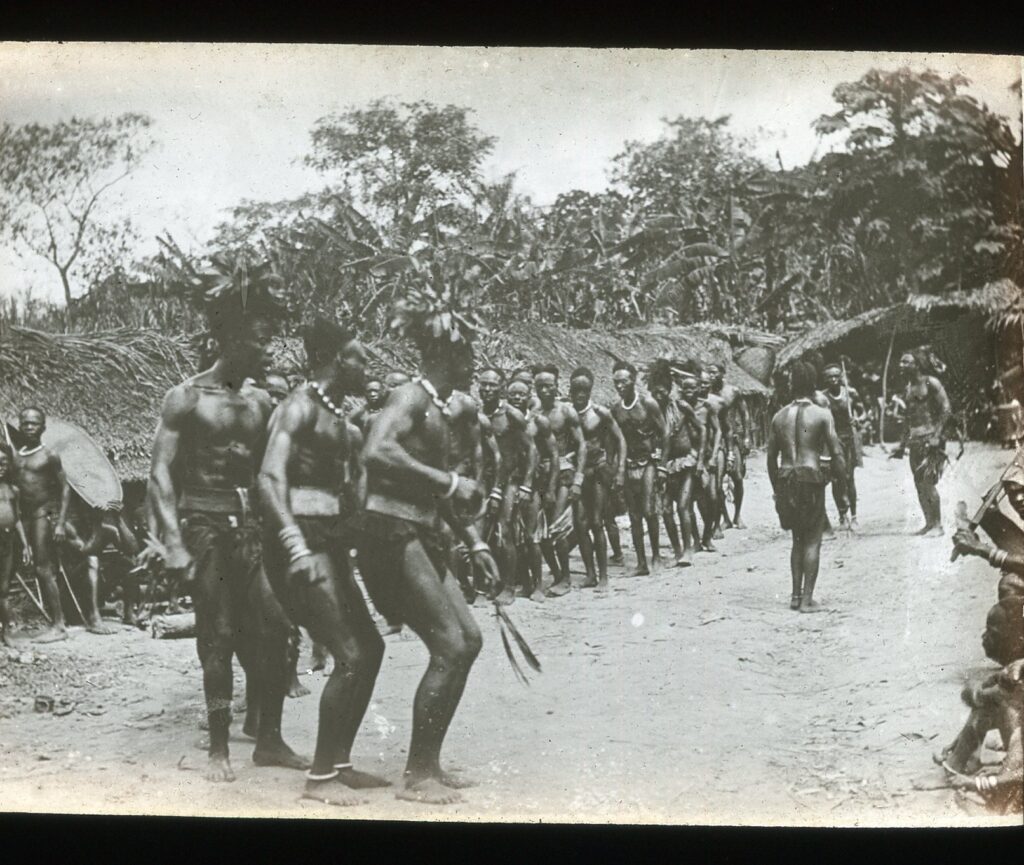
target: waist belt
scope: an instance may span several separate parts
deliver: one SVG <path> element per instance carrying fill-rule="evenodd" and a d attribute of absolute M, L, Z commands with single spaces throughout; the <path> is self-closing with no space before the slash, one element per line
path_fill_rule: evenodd
<path fill-rule="evenodd" d="M 289 492 L 290 509 L 294 516 L 324 517 L 338 516 L 341 512 L 339 496 L 337 492 L 321 488 L 300 486 L 291 488 Z"/>
<path fill-rule="evenodd" d="M 233 489 L 199 488 L 186 488 L 181 492 L 178 503 L 179 510 L 235 515 L 241 518 L 243 524 L 247 523 L 253 515 L 251 503 L 252 493 L 251 489 L 238 487 Z"/>
<path fill-rule="evenodd" d="M 559 469 L 562 471 L 571 470 L 575 469 L 576 455 L 574 454 L 566 454 L 559 457 Z"/>

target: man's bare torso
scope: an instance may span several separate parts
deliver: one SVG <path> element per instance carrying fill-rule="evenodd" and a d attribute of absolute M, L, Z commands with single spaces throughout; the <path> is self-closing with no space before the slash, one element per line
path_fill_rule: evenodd
<path fill-rule="evenodd" d="M 773 419 L 771 432 L 779 452 L 780 470 L 805 468 L 820 472 L 822 467 L 820 458 L 823 453 L 829 453 L 828 434 L 831 422 L 831 412 L 817 405 L 808 399 L 802 399 L 782 408 Z"/>
<path fill-rule="evenodd" d="M 5 481 L 0 483 L 0 530 L 8 530 L 15 527 L 17 514 L 18 495 L 17 490 L 10 484 Z"/>
<path fill-rule="evenodd" d="M 238 390 L 200 385 L 194 380 L 179 386 L 187 398 L 188 409 L 178 420 L 180 436 L 175 463 L 181 466 L 179 474 L 183 486 L 199 489 L 221 489 L 250 488 L 254 483 L 271 407 L 270 399 L 265 392 L 253 387 L 244 386 Z"/>
<path fill-rule="evenodd" d="M 934 436 L 942 432 L 939 428 L 941 417 L 937 407 L 934 393 L 937 388 L 941 388 L 941 384 L 931 376 L 925 376 L 918 382 L 909 382 L 904 393 L 904 399 L 906 406 L 906 422 L 910 429 L 911 438 Z"/>
<path fill-rule="evenodd" d="M 59 457 L 43 445 L 39 450 L 26 454 L 15 452 L 15 474 L 20 495 L 21 505 L 27 515 L 31 516 L 44 509 L 59 507 L 62 496 L 62 486 L 60 478 L 61 464 Z"/>
<path fill-rule="evenodd" d="M 350 443 L 347 422 L 324 409 L 308 388 L 301 388 L 288 395 L 277 411 L 284 411 L 288 406 L 297 402 L 307 404 L 307 411 L 312 413 L 313 420 L 294 436 L 287 471 L 289 484 L 293 487 L 312 487 L 337 492 L 342 492 L 348 473 L 348 462 L 350 458 Z"/>

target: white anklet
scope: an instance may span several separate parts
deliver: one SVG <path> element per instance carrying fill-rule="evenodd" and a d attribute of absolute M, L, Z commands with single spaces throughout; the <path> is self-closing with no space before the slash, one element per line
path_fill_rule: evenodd
<path fill-rule="evenodd" d="M 339 770 L 352 768 L 353 764 L 350 762 L 347 763 L 335 764 L 334 767 L 335 770 Z"/>
<path fill-rule="evenodd" d="M 318 782 L 331 780 L 337 777 L 339 773 L 337 769 L 335 769 L 331 772 L 324 775 L 314 775 L 311 770 L 307 770 L 305 774 L 307 779 L 311 781 L 316 781 Z"/>

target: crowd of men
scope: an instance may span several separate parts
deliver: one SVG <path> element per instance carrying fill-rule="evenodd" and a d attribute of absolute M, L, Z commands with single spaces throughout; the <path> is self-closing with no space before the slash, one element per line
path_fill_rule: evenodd
<path fill-rule="evenodd" d="M 634 577 L 661 566 L 693 567 L 698 553 L 713 550 L 724 528 L 740 528 L 752 420 L 721 366 L 661 357 L 646 369 L 644 390 L 637 367 L 620 359 L 610 371 L 617 398 L 610 407 L 594 403 L 595 371 L 579 366 L 563 386 L 558 366 L 542 364 L 508 373 L 492 366 L 474 371 L 473 331 L 411 305 L 398 322 L 419 350 L 421 370 L 367 376 L 368 356 L 352 329 L 320 318 L 304 332 L 308 371 L 303 381 L 266 371 L 274 309 L 256 293 L 241 311 L 210 310 L 209 322 L 217 348 L 210 367 L 167 392 L 153 448 L 147 507 L 150 549 L 158 549 L 164 570 L 192 600 L 209 729 L 208 779 L 234 781 L 229 752 L 234 657 L 246 671 L 246 731 L 255 738 L 254 763 L 306 770 L 304 797 L 344 807 L 364 801 L 361 791 L 391 783 L 353 766 L 353 746 L 383 662 L 383 633 L 409 628 L 424 641 L 431 658 L 414 698 L 412 739 L 398 798 L 434 804 L 456 803 L 471 780 L 441 767 L 441 748 L 483 639 L 469 607 L 481 596 L 505 607 L 521 596 L 536 601 L 567 596 L 573 588 L 607 591 L 609 562 L 624 564 L 616 516 L 628 515 L 635 557 Z M 780 525 L 792 533 L 790 608 L 806 613 L 821 609 L 814 597 L 822 537 L 832 529 L 826 513 L 826 489 L 831 483 L 841 528 L 857 527 L 856 468 L 861 465 L 857 392 L 847 384 L 843 365 L 796 362 L 789 372 L 786 403 L 771 421 L 766 458 Z M 58 456 L 41 444 L 46 414 L 32 407 L 20 414 L 21 448 L 0 450 L 0 625 L 10 639 L 6 596 L 16 548 L 37 571 L 50 626 L 38 639 L 65 638 L 54 552 L 66 540 L 70 494 Z M 898 457 L 908 453 L 924 521 L 920 534 L 942 534 L 937 483 L 944 467 L 948 397 L 919 354 L 901 357 L 907 418 Z M 321 701 L 313 760 L 297 755 L 281 738 L 284 697 L 295 676 L 297 627 L 335 659 Z M 978 715 L 942 757 L 949 771 L 964 774 L 980 731 L 993 717 Z M 1021 657 L 1001 618 L 984 645 L 990 656 L 1010 665 Z M 1015 559 L 999 558 L 959 535 L 958 546 L 1018 574 Z M 583 579 L 573 577 L 569 553 L 578 546 Z M 88 624 L 103 632 L 94 591 Z M 107 530 L 134 545 L 123 520 Z M 971 705 L 981 714 L 992 701 L 973 693 Z M 660 529 L 664 528 L 672 558 L 665 562 Z M 345 411 L 349 396 L 365 399 L 355 411 Z M 374 620 L 363 589 L 386 627 Z"/>

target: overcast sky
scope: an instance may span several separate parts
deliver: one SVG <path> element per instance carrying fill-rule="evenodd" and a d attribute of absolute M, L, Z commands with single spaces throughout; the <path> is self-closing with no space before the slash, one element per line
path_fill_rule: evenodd
<path fill-rule="evenodd" d="M 104 116 L 129 111 L 150 114 L 158 147 L 121 187 L 115 205 L 128 212 L 147 238 L 139 253 L 156 251 L 151 237 L 165 228 L 187 245 L 200 244 L 227 209 L 243 198 L 278 199 L 320 186 L 316 174 L 301 165 L 313 123 L 321 116 L 383 96 L 469 106 L 479 128 L 498 139 L 485 170 L 494 177 L 515 170 L 521 190 L 543 205 L 570 188 L 599 191 L 606 185 L 609 162 L 627 140 L 657 138 L 663 117 L 732 115 L 735 131 L 756 136 L 758 155 L 772 160 L 777 149 L 786 167 L 806 162 L 820 146 L 809 124 L 820 114 L 837 110 L 830 93 L 839 82 L 856 80 L 870 68 L 932 68 L 945 74 L 960 72 L 972 81 L 972 93 L 1015 123 L 1021 107 L 1009 87 L 1022 71 L 1019 58 L 969 55 L 650 50 L 417 48 L 403 47 L 44 44 L 0 44 L 0 118 L 9 123 L 50 122 L 76 115 Z M 7 248 L 0 250 L 0 292 L 20 292 L 30 284 L 36 296 L 60 297 L 57 277 Z"/>

